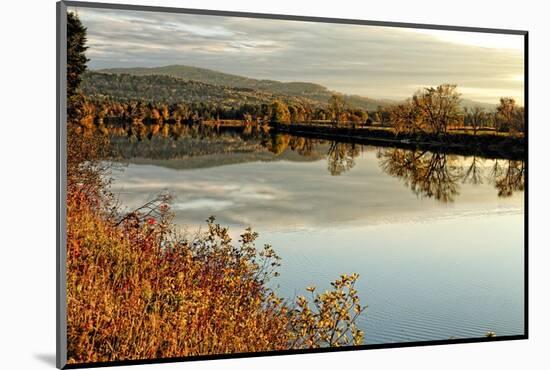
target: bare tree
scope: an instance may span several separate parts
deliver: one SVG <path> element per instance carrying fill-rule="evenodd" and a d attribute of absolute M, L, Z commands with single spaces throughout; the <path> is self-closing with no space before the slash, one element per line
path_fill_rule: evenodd
<path fill-rule="evenodd" d="M 465 123 L 470 125 L 475 135 L 476 135 L 478 130 L 486 124 L 487 118 L 487 114 L 483 108 L 478 106 L 475 106 L 471 108 L 464 108 L 465 114 Z"/>

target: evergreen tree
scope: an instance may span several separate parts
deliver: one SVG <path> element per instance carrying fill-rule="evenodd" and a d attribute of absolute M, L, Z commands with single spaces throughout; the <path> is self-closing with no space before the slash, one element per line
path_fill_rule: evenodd
<path fill-rule="evenodd" d="M 86 44 L 87 40 L 87 29 L 82 24 L 76 13 L 72 12 L 68 12 L 67 15 L 67 90 L 68 96 L 74 95 L 81 81 L 81 76 L 86 70 L 86 64 L 88 60 L 85 55 L 87 48 Z"/>

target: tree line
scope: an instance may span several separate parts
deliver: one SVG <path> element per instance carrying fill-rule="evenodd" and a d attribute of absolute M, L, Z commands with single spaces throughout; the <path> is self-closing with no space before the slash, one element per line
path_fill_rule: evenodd
<path fill-rule="evenodd" d="M 277 99 L 269 103 L 258 104 L 245 102 L 236 103 L 229 105 L 209 101 L 172 103 L 135 100 L 120 100 L 109 97 L 88 96 L 80 95 L 78 103 L 70 106 L 74 111 L 73 116 L 81 117 L 80 122 L 84 127 L 90 128 L 107 124 L 123 124 L 132 123 L 137 125 L 190 124 L 208 121 L 239 120 L 244 122 L 261 124 L 268 123 L 288 124 L 297 123 L 330 124 L 334 126 L 379 126 L 392 128 L 395 133 L 417 134 L 426 133 L 444 135 L 450 131 L 459 128 L 471 130 L 475 136 L 481 130 L 490 130 L 501 132 L 523 133 L 525 129 L 525 108 L 518 105 L 513 98 L 501 98 L 499 104 L 493 112 L 478 106 L 462 108 L 460 104 L 460 96 L 455 85 L 444 84 L 436 87 L 425 88 L 402 103 L 380 107 L 372 112 L 352 107 L 347 104 L 341 95 L 335 94 L 330 98 L 326 106 L 314 106 L 306 101 L 287 102 Z"/>
<path fill-rule="evenodd" d="M 234 104 L 230 106 L 208 101 L 185 103 L 150 102 L 139 100 L 131 100 L 123 101 L 107 97 L 88 96 L 82 95 L 79 102 L 77 116 L 81 117 L 81 125 L 88 127 L 104 124 L 142 123 L 147 125 L 169 123 L 200 123 L 206 121 L 233 120 L 241 120 L 245 122 L 290 124 L 295 123 L 306 123 L 314 121 L 323 121 L 335 123 L 344 122 L 350 122 L 368 124 L 372 123 L 366 110 L 347 107 L 340 103 L 340 97 L 334 96 L 334 103 L 326 107 L 316 107 L 306 102 L 296 102 L 290 103 L 277 99 L 269 103 L 254 104 L 243 102 Z"/>
<path fill-rule="evenodd" d="M 501 98 L 499 104 L 493 112 L 487 111 L 481 107 L 461 108 L 460 103 L 460 95 L 457 90 L 457 85 L 445 84 L 439 86 L 426 88 L 417 92 L 403 103 L 387 107 L 382 109 L 383 114 L 379 116 L 382 121 L 387 120 L 397 133 L 424 133 L 447 134 L 450 129 L 461 127 L 470 127 L 475 135 L 480 129 L 490 128 L 500 132 L 517 132 L 521 133 L 525 131 L 525 112 L 524 107 L 517 105 L 513 98 L 505 97 Z"/>

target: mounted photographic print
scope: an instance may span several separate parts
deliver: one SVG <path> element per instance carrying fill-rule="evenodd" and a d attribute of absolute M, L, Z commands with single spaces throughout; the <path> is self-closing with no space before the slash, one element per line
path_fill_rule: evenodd
<path fill-rule="evenodd" d="M 58 308 L 57 365 L 61 368 L 129 364 L 503 340 L 527 338 L 527 32 L 353 20 L 77 2 L 58 2 Z"/>

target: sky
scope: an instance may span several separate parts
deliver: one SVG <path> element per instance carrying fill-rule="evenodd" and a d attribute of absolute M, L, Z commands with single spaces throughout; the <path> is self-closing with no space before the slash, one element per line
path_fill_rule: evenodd
<path fill-rule="evenodd" d="M 402 99 L 410 96 L 420 88 L 447 83 L 457 84 L 462 97 L 486 103 L 498 103 L 499 97 L 508 96 L 523 104 L 524 75 L 523 36 L 455 31 L 449 31 L 275 20 L 88 8 L 74 8 L 88 31 L 88 56 L 90 69 L 117 67 L 150 67 L 180 64 L 211 69 L 252 78 L 320 83 L 331 90 L 373 98 Z"/>

